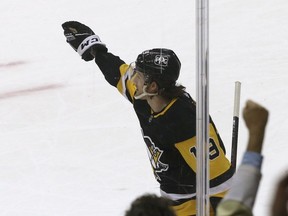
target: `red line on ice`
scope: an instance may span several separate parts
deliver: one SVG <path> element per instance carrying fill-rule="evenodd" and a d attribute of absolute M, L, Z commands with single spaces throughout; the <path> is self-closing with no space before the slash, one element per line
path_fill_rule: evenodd
<path fill-rule="evenodd" d="M 3 99 L 7 99 L 13 97 L 23 96 L 37 92 L 41 91 L 45 91 L 54 89 L 63 87 L 65 85 L 57 84 L 52 84 L 48 85 L 42 86 L 37 87 L 24 89 L 8 92 L 0 94 L 0 100 Z"/>
<path fill-rule="evenodd" d="M 3 63 L 5 64 L 1 63 L 0 64 L 0 68 L 14 67 L 17 66 L 22 65 L 28 63 L 24 61 L 13 61 L 15 62 Z"/>

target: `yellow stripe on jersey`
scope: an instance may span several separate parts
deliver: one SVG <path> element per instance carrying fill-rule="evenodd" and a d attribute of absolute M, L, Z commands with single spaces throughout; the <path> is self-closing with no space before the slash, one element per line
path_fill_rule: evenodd
<path fill-rule="evenodd" d="M 181 154 L 186 162 L 195 173 L 197 169 L 197 162 L 195 154 L 193 154 L 193 150 L 191 149 L 195 149 L 196 151 L 196 136 L 193 136 L 195 137 L 189 139 L 175 144 L 175 146 Z"/>
<path fill-rule="evenodd" d="M 196 200 L 189 200 L 179 205 L 175 206 L 172 207 L 177 216 L 196 216 L 196 207 L 197 205 Z M 209 211 L 209 215 L 212 216 L 216 215 L 211 205 L 210 206 Z"/>
<path fill-rule="evenodd" d="M 156 118 L 160 116 L 165 114 L 165 113 L 177 100 L 177 98 L 174 99 L 167 105 L 163 111 L 154 116 L 154 118 Z M 151 109 L 152 113 L 153 115 L 153 112 Z"/>
<path fill-rule="evenodd" d="M 120 69 L 121 78 L 120 79 L 117 85 L 117 87 L 118 91 L 125 97 L 128 98 L 133 98 L 136 90 L 136 87 L 131 80 L 131 76 L 132 74 L 129 70 L 129 65 L 125 64 L 122 64 L 119 69 Z M 127 95 L 129 92 L 129 96 Z"/>
<path fill-rule="evenodd" d="M 209 128 L 210 126 L 210 141 L 209 145 L 210 167 L 210 179 L 213 179 L 218 176 L 222 174 L 230 168 L 230 164 L 229 160 L 225 157 L 225 154 L 223 150 L 220 146 L 218 138 L 215 130 L 212 124 L 210 122 Z M 175 144 L 175 146 L 181 154 L 186 162 L 195 173 L 197 168 L 196 149 L 196 136 L 193 137 L 189 139 Z"/>
<path fill-rule="evenodd" d="M 227 158 L 223 149 L 221 148 L 218 137 L 215 127 L 210 123 L 209 128 L 210 145 L 209 149 L 210 155 L 210 179 L 213 179 L 218 176 L 224 173 L 228 170 L 230 169 L 231 165 L 230 161 Z M 219 152 L 219 157 L 218 154 L 218 150 Z"/>

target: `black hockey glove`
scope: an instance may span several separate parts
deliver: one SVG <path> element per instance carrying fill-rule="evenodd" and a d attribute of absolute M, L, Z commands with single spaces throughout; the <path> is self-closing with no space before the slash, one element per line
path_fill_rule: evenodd
<path fill-rule="evenodd" d="M 66 42 L 70 44 L 75 51 L 86 61 L 90 61 L 94 59 L 94 57 L 91 53 L 91 49 L 96 49 L 94 50 L 99 51 L 101 50 L 107 52 L 107 49 L 105 44 L 101 42 L 99 36 L 94 33 L 90 28 L 83 24 L 76 21 L 69 21 L 62 24 L 62 28 L 64 29 L 64 34 L 66 38 Z"/>

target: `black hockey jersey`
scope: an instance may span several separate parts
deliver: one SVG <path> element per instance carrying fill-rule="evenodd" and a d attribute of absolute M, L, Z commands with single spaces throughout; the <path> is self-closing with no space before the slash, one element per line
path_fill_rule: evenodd
<path fill-rule="evenodd" d="M 173 99 L 160 113 L 153 113 L 146 100 L 137 100 L 133 97 L 136 89 L 131 80 L 131 75 L 128 70 L 129 66 L 118 57 L 110 53 L 97 53 L 96 62 L 108 82 L 117 88 L 119 92 L 131 102 L 138 117 L 142 132 L 143 138 L 146 144 L 149 158 L 156 180 L 160 183 L 161 195 L 175 201 L 195 198 L 196 194 L 196 120 L 196 106 L 194 101 L 187 92 L 179 97 Z M 214 124 L 210 117 L 210 144 L 209 148 L 210 154 L 210 193 L 211 195 L 225 191 L 229 189 L 233 173 L 230 162 L 225 155 L 225 148 Z"/>

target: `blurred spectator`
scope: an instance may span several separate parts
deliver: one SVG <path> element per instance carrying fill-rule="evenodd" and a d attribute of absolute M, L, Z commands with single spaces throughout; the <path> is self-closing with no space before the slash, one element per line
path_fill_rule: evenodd
<path fill-rule="evenodd" d="M 232 188 L 230 190 L 226 195 L 219 205 L 217 209 L 217 215 L 220 216 L 237 216 L 235 215 L 248 216 L 253 215 L 252 211 L 253 207 L 260 181 L 261 177 L 261 168 L 263 156 L 261 154 L 262 150 L 266 124 L 268 120 L 269 113 L 265 108 L 258 104 L 250 100 L 248 100 L 245 107 L 243 111 L 243 117 L 249 132 L 249 137 L 246 151 L 243 157 L 242 162 L 237 171 L 234 177 Z M 282 216 L 282 214 L 275 214 L 275 216 Z M 284 195 L 280 193 L 279 198 Z M 286 189 L 287 187 L 287 178 L 286 180 Z M 286 195 L 286 201 L 287 199 L 287 193 Z"/>
<path fill-rule="evenodd" d="M 280 179 L 280 180 L 277 186 L 274 197 L 272 205 L 271 214 L 271 216 L 288 216 L 288 173 L 286 173 L 286 175 Z"/>
<path fill-rule="evenodd" d="M 171 201 L 165 198 L 156 196 L 157 195 L 151 194 L 146 194 L 142 196 L 133 201 L 129 209 L 126 211 L 125 216 L 176 216 L 171 206 L 172 205 Z"/>

